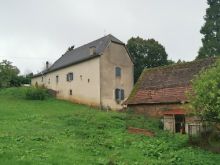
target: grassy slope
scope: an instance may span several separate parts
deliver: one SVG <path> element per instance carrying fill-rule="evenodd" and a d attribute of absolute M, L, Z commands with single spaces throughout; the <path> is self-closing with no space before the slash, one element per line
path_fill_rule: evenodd
<path fill-rule="evenodd" d="M 122 164 L 175 164 L 218 164 L 220 161 L 220 155 L 214 154 L 198 149 L 194 149 L 186 146 L 187 137 L 178 135 L 174 136 L 158 131 L 156 137 L 152 138 L 139 135 L 131 135 L 126 132 L 126 115 L 121 113 L 111 112 L 103 112 L 80 105 L 75 105 L 68 102 L 51 99 L 44 101 L 32 101 L 23 99 L 24 89 L 8 89 L 0 91 L 0 162 L 5 165 L 10 164 L 100 164 L 109 164 L 113 163 Z M 149 120 L 149 128 L 156 124 Z M 140 117 L 134 120 L 140 120 Z M 148 124 L 144 124 L 146 128 Z"/>

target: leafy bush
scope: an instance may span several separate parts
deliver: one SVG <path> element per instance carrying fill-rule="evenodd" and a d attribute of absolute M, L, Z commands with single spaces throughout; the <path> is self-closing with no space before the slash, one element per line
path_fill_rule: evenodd
<path fill-rule="evenodd" d="M 26 99 L 31 100 L 45 100 L 45 99 L 48 95 L 47 89 L 43 88 L 29 88 L 28 90 L 27 88 L 26 95 Z"/>
<path fill-rule="evenodd" d="M 209 69 L 205 70 L 198 75 L 195 80 L 194 79 L 192 83 L 192 87 L 193 93 L 190 95 L 189 100 L 190 98 L 190 103 L 195 110 L 196 110 L 196 114 L 200 116 L 205 120 L 213 122 L 217 122 L 220 123 L 220 61 L 218 61 L 215 66 L 214 66 Z"/>

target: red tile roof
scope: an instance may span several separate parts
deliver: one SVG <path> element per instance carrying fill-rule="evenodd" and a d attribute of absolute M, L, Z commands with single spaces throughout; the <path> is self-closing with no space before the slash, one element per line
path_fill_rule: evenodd
<path fill-rule="evenodd" d="M 199 60 L 191 62 L 160 67 L 149 69 L 144 70 L 129 97 L 125 103 L 129 105 L 136 104 L 148 104 L 169 103 L 179 103 L 187 101 L 186 93 L 191 91 L 191 82 L 196 75 L 202 70 L 207 68 L 214 64 L 217 58 L 206 58 L 208 59 Z"/>

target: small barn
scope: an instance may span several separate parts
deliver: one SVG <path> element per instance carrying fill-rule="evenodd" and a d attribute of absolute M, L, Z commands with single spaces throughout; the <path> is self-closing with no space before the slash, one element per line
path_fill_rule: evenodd
<path fill-rule="evenodd" d="M 190 126 L 192 133 L 196 133 L 198 128 L 199 130 L 201 125 L 199 118 L 198 117 L 186 115 L 190 112 L 187 109 L 187 104 L 188 102 L 187 97 L 187 93 L 192 91 L 191 83 L 194 77 L 199 74 L 199 72 L 210 67 L 215 63 L 216 59 L 214 58 L 206 58 L 208 59 L 196 60 L 197 61 L 183 63 L 160 67 L 149 69 L 145 69 L 142 73 L 139 79 L 129 97 L 126 102 L 127 106 L 135 112 L 148 116 L 161 118 L 164 124 L 164 129 L 173 132 L 188 132 Z"/>

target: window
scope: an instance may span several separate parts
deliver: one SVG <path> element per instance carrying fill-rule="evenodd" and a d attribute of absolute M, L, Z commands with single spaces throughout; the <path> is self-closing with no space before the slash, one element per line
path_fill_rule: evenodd
<path fill-rule="evenodd" d="M 72 95 L 72 90 L 69 90 L 69 95 Z"/>
<path fill-rule="evenodd" d="M 50 77 L 48 80 L 48 84 L 50 84 Z"/>
<path fill-rule="evenodd" d="M 117 89 L 119 88 L 115 89 L 115 100 L 118 101 L 124 100 L 124 89 Z"/>
<path fill-rule="evenodd" d="M 117 77 L 121 77 L 121 68 L 120 67 L 116 67 L 115 70 L 115 76 Z"/>
<path fill-rule="evenodd" d="M 67 74 L 67 81 L 72 81 L 73 79 L 73 73 L 71 72 Z"/>
<path fill-rule="evenodd" d="M 96 48 L 97 47 L 93 46 L 89 48 L 89 54 L 91 55 L 95 55 L 96 53 Z"/>
<path fill-rule="evenodd" d="M 57 74 L 56 79 L 56 83 L 60 82 L 59 81 L 59 76 Z"/>
<path fill-rule="evenodd" d="M 43 76 L 41 79 L 41 82 L 43 82 Z"/>

